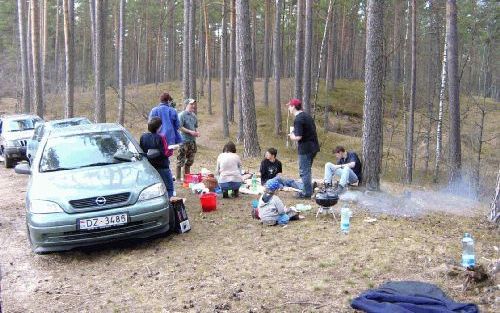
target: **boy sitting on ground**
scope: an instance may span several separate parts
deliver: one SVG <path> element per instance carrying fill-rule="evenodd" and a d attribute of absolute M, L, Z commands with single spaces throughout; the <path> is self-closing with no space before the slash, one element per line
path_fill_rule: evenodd
<path fill-rule="evenodd" d="M 261 197 L 259 201 L 258 208 L 259 216 L 263 224 L 270 225 L 283 225 L 287 224 L 291 220 L 296 220 L 300 218 L 297 212 L 291 209 L 286 207 L 280 198 L 276 195 L 280 187 L 279 183 L 276 180 L 272 179 L 266 182 L 266 189 L 264 193 Z"/>
<path fill-rule="evenodd" d="M 332 180 L 334 176 L 340 177 L 340 181 L 336 190 L 339 194 L 345 191 L 348 184 L 353 184 L 361 181 L 362 175 L 361 173 L 362 169 L 361 161 L 356 153 L 352 151 L 347 152 L 343 146 L 337 146 L 334 150 L 337 160 L 337 165 L 330 162 L 325 164 L 325 171 L 324 178 L 325 188 L 332 188 Z"/>
<path fill-rule="evenodd" d="M 260 169 L 261 179 L 261 184 L 265 187 L 266 182 L 272 179 L 277 181 L 280 185 L 280 189 L 284 187 L 290 187 L 298 190 L 302 190 L 303 186 L 303 182 L 285 178 L 281 175 L 282 171 L 282 164 L 277 158 L 277 149 L 273 148 L 269 148 L 265 154 L 265 159 L 261 163 Z"/>

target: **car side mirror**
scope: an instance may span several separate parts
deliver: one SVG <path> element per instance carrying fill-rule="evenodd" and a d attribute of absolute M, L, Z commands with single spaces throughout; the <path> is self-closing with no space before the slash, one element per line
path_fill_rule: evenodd
<path fill-rule="evenodd" d="M 18 174 L 31 175 L 31 171 L 30 166 L 26 163 L 23 163 L 16 165 L 14 171 Z"/>

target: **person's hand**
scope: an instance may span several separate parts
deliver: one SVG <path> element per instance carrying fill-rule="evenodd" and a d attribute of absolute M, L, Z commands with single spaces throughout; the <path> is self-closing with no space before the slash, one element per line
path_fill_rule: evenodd
<path fill-rule="evenodd" d="M 200 133 L 197 131 L 191 131 L 190 134 L 194 137 L 199 137 Z"/>

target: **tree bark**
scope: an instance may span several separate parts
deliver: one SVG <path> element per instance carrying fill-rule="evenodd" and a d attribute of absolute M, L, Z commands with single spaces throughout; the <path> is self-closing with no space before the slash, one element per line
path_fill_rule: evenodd
<path fill-rule="evenodd" d="M 196 98 L 196 63 L 195 58 L 196 52 L 195 43 L 195 27 L 196 29 L 195 21 L 196 23 L 195 14 L 196 4 L 195 0 L 190 0 L 189 13 L 189 72 L 189 98 Z"/>
<path fill-rule="evenodd" d="M 310 101 L 311 91 L 311 69 L 312 47 L 313 31 L 312 16 L 312 12 L 313 0 L 305 0 L 306 3 L 305 18 L 304 50 L 303 77 L 302 102 L 302 106 L 305 112 L 311 114 L 311 105 Z"/>
<path fill-rule="evenodd" d="M 96 32 L 95 31 L 95 18 L 96 14 L 95 7 L 95 0 L 89 0 L 89 10 L 90 18 L 91 38 L 91 47 L 92 63 L 93 69 L 95 73 L 95 55 L 96 57 L 95 48 L 96 50 L 95 36 Z"/>
<path fill-rule="evenodd" d="M 412 53 L 411 62 L 412 62 L 411 69 L 411 88 L 409 110 L 408 124 L 406 138 L 407 136 L 406 145 L 406 183 L 411 184 L 413 176 L 413 150 L 414 116 L 415 109 L 416 89 L 416 22 L 416 0 L 412 0 L 412 22 L 411 55 Z"/>
<path fill-rule="evenodd" d="M 270 58 L 269 54 L 270 50 L 270 28 L 271 30 L 270 21 L 270 14 L 271 16 L 270 7 L 270 0 L 265 0 L 265 10 L 264 42 L 263 49 L 264 47 L 264 104 L 267 108 L 269 105 L 269 88 L 270 64 L 269 60 Z"/>
<path fill-rule="evenodd" d="M 105 75 L 106 71 L 105 66 L 105 39 L 107 0 L 96 0 L 95 3 L 95 101 L 96 103 L 94 120 L 98 123 L 102 123 L 106 122 L 105 85 Z"/>
<path fill-rule="evenodd" d="M 399 109 L 398 95 L 398 91 L 400 82 L 400 66 L 401 56 L 400 37 L 401 17 L 400 19 L 402 4 L 402 0 L 394 0 L 394 14 L 393 37 L 393 53 L 392 76 L 393 89 L 392 92 L 392 108 L 391 115 L 393 119 L 397 116 L 397 113 Z"/>
<path fill-rule="evenodd" d="M 47 75 L 46 70 L 47 52 L 48 32 L 48 0 L 43 0 L 43 12 L 42 33 L 42 53 L 41 66 L 42 76 L 41 74 L 42 80 L 42 89 L 45 90 L 46 86 L 46 81 Z"/>
<path fill-rule="evenodd" d="M 250 19 L 249 10 L 249 4 L 247 0 L 237 0 L 237 25 L 238 47 L 240 54 L 240 58 L 239 63 L 241 67 L 240 71 L 241 75 L 241 92 L 243 124 L 244 131 L 243 133 L 244 157 L 256 157 L 260 155 L 260 148 L 258 139 L 254 92 L 253 83 L 251 48 Z"/>
<path fill-rule="evenodd" d="M 18 0 L 18 21 L 19 35 L 19 39 L 21 58 L 22 84 L 22 105 L 24 113 L 29 113 L 31 108 L 30 107 L 30 87 L 28 69 L 28 55 L 27 47 L 25 11 L 25 0 Z"/>
<path fill-rule="evenodd" d="M 228 138 L 229 136 L 229 130 L 227 109 L 226 90 L 226 41 L 227 33 L 226 18 L 227 0 L 223 0 L 222 15 L 221 29 L 220 52 L 220 75 L 221 97 L 222 121 L 223 137 Z M 250 38 L 247 39 L 250 40 Z"/>
<path fill-rule="evenodd" d="M 228 118 L 230 122 L 234 122 L 235 93 L 235 86 L 236 64 L 236 17 L 235 0 L 231 0 L 231 22 L 230 20 L 231 25 L 230 42 L 230 55 L 229 59 L 230 63 L 229 68 L 229 97 Z"/>
<path fill-rule="evenodd" d="M 447 28 L 447 45 L 448 43 L 447 52 L 448 60 L 447 64 L 448 76 L 449 108 L 449 120 L 450 124 L 449 137 L 449 167 L 450 165 L 449 181 L 452 186 L 461 180 L 461 148 L 460 115 L 460 107 L 459 90 L 460 86 L 458 66 L 458 42 L 457 19 L 457 9 L 456 0 L 447 0 L 446 10 Z"/>
<path fill-rule="evenodd" d="M 190 12 L 190 8 L 191 0 L 184 0 L 184 15 L 183 38 L 183 63 L 182 61 L 183 67 L 182 75 L 183 87 L 183 99 L 188 99 L 190 95 L 189 64 L 189 42 L 190 44 L 189 35 L 189 26 Z"/>
<path fill-rule="evenodd" d="M 208 20 L 208 8 L 205 0 L 203 1 L 204 11 L 205 33 L 206 40 L 205 47 L 206 66 L 207 70 L 208 90 L 208 115 L 212 115 L 212 93 L 211 62 L 211 45 L 210 30 L 210 26 Z"/>
<path fill-rule="evenodd" d="M 332 20 L 331 25 L 328 31 L 328 45 L 327 49 L 328 53 L 327 58 L 326 86 L 327 93 L 331 93 L 334 89 L 335 83 L 335 55 L 336 32 L 335 23 L 333 20 L 335 15 L 332 10 L 331 16 Z"/>
<path fill-rule="evenodd" d="M 281 62 L 282 58 L 281 35 L 281 18 L 282 0 L 276 0 L 275 12 L 274 31 L 273 41 L 274 59 L 274 65 L 275 87 L 275 125 L 274 132 L 277 137 L 282 131 L 282 116 L 281 111 L 282 107 L 281 102 L 281 97 L 280 93 L 281 89 L 280 81 L 281 77 L 281 69 L 282 65 Z"/>
<path fill-rule="evenodd" d="M 39 7 L 39 0 L 31 0 L 31 43 L 33 68 L 34 100 L 35 114 L 43 118 L 44 112 L 43 98 L 42 83 L 42 77 L 40 59 L 40 50 Z"/>
<path fill-rule="evenodd" d="M 363 155 L 363 180 L 368 190 L 380 190 L 380 178 L 383 130 L 382 119 L 383 101 L 382 103 L 383 85 L 383 20 L 384 0 L 368 0 L 367 7 L 366 61 L 365 84 L 365 97 L 363 115 L 363 141 L 362 145 Z"/>
<path fill-rule="evenodd" d="M 74 31 L 73 22 L 70 18 L 75 15 L 71 12 L 74 10 L 74 5 L 73 0 L 63 0 L 64 18 L 65 53 L 66 70 L 65 87 L 65 95 L 64 114 L 65 118 L 70 118 L 74 116 L 74 38 Z"/>
<path fill-rule="evenodd" d="M 436 184 L 439 178 L 442 149 L 442 128 L 444 107 L 445 95 L 446 82 L 447 76 L 447 40 L 445 37 L 444 49 L 443 54 L 441 76 L 441 80 L 439 96 L 439 100 L 438 115 L 436 129 L 436 143 L 435 160 L 434 175 L 433 179 Z"/>
<path fill-rule="evenodd" d="M 126 5 L 125 0 L 120 0 L 119 6 L 119 32 L 118 36 L 119 40 L 118 46 L 119 44 L 118 77 L 118 87 L 119 91 L 118 104 L 118 123 L 124 126 L 125 118 L 125 83 L 123 66 L 124 50 L 124 44 L 125 42 L 124 37 L 125 19 Z"/>
<path fill-rule="evenodd" d="M 297 10 L 296 17 L 297 15 L 296 28 L 295 51 L 295 91 L 294 93 L 296 98 L 302 99 L 302 85 L 303 75 L 304 47 L 304 33 L 303 29 L 304 17 L 304 0 L 297 0 Z"/>

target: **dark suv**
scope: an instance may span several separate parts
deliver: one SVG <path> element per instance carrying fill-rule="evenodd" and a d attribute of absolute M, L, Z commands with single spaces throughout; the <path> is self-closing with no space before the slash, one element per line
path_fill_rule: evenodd
<path fill-rule="evenodd" d="M 15 161 L 26 160 L 26 155 L 27 141 L 32 138 L 36 122 L 44 121 L 36 115 L 20 114 L 18 115 L 7 115 L 0 117 L 0 160 L 4 162 L 6 168 L 11 168 L 15 165 Z"/>

